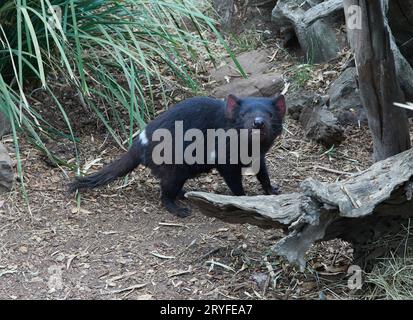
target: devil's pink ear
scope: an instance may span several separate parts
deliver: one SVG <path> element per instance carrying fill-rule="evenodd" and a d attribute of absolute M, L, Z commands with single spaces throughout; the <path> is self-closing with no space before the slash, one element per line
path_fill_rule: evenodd
<path fill-rule="evenodd" d="M 273 99 L 273 102 L 276 107 L 279 111 L 281 116 L 283 117 L 285 114 L 286 110 L 286 106 L 285 99 L 284 95 L 281 94 L 279 95 Z"/>
<path fill-rule="evenodd" d="M 227 96 L 226 103 L 226 114 L 227 118 L 231 119 L 233 118 L 235 109 L 239 106 L 240 99 L 234 95 L 231 94 Z"/>

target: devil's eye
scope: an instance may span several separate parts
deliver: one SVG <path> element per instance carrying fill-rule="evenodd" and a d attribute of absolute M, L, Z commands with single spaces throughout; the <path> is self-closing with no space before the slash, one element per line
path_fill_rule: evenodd
<path fill-rule="evenodd" d="M 244 117 L 246 113 L 245 112 L 241 112 L 240 115 L 242 117 Z"/>
<path fill-rule="evenodd" d="M 273 118 L 273 115 L 270 111 L 269 113 L 269 117 L 272 118 Z"/>

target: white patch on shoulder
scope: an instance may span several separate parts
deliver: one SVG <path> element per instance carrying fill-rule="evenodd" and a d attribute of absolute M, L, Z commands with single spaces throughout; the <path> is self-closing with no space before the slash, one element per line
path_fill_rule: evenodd
<path fill-rule="evenodd" d="M 139 141 L 140 141 L 142 145 L 146 145 L 148 144 L 148 140 L 146 135 L 146 131 L 145 130 L 143 131 L 139 134 Z"/>

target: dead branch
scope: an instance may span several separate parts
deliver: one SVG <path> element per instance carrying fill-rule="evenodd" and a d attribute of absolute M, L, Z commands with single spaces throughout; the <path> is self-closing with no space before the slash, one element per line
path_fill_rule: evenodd
<path fill-rule="evenodd" d="M 354 246 L 356 259 L 363 260 L 382 254 L 393 248 L 391 244 L 384 246 L 371 245 L 387 236 L 401 232 L 403 223 L 413 215 L 413 202 L 410 195 L 413 172 L 413 149 L 376 163 L 368 169 L 336 183 L 323 183 L 310 178 L 301 183 L 300 192 L 275 196 L 246 196 L 240 197 L 220 195 L 200 192 L 187 192 L 186 197 L 198 207 L 207 216 L 214 217 L 229 223 L 248 223 L 264 228 L 279 228 L 285 230 L 286 236 L 275 244 L 274 249 L 277 254 L 284 256 L 291 262 L 297 264 L 303 269 L 305 265 L 305 254 L 312 244 L 319 241 L 339 238 L 351 242 Z"/>

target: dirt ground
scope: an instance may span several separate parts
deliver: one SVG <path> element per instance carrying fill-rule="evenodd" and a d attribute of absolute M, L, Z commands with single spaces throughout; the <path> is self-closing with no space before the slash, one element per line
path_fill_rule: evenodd
<path fill-rule="evenodd" d="M 0 299 L 270 299 L 347 299 L 353 295 L 346 287 L 346 271 L 351 262 L 352 248 L 338 240 L 316 245 L 308 255 L 308 267 L 303 274 L 272 253 L 270 248 L 281 235 L 280 231 L 262 230 L 252 225 L 231 225 L 204 216 L 194 208 L 192 217 L 183 219 L 172 216 L 163 209 L 159 200 L 159 185 L 147 169 L 140 167 L 132 173 L 127 181 L 118 181 L 98 190 L 82 194 L 79 210 L 75 198 L 67 194 L 67 185 L 74 173 L 58 167 L 51 167 L 40 153 L 22 140 L 21 153 L 30 211 L 20 191 L 18 182 L 12 194 L 0 195 Z M 326 150 L 305 138 L 301 129 L 296 122 L 287 118 L 284 134 L 276 143 L 267 157 L 271 179 L 282 187 L 283 192 L 295 191 L 302 180 L 310 176 L 323 181 L 333 181 L 345 177 L 327 170 L 332 169 L 347 172 L 362 170 L 370 165 L 371 141 L 366 127 L 347 129 L 347 140 L 335 150 Z M 81 147 L 81 157 L 86 163 L 95 160 L 92 170 L 116 157 L 121 151 L 108 142 L 107 136 L 83 136 Z M 185 189 L 231 194 L 218 174 L 214 173 L 189 182 Z M 245 188 L 248 195 L 262 194 L 255 177 L 245 177 Z M 3 141 L 9 149 L 13 149 L 12 140 L 6 137 Z M 67 147 L 68 158 L 73 157 L 71 150 Z"/>

